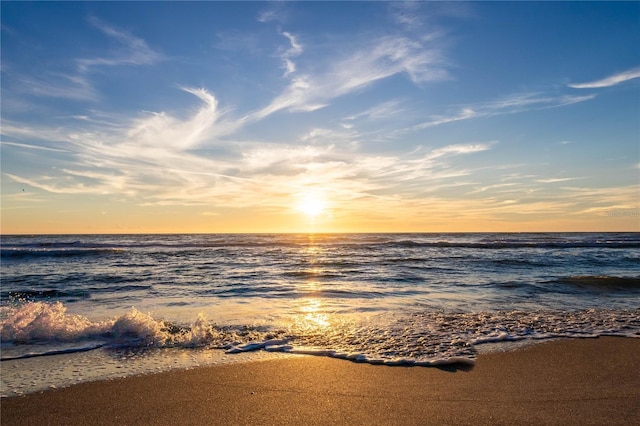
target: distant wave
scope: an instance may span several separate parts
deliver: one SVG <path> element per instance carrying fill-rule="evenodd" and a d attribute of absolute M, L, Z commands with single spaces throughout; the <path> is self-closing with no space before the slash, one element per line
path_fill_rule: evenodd
<path fill-rule="evenodd" d="M 604 276 L 570 276 L 557 279 L 549 282 L 550 283 L 566 284 L 579 287 L 607 289 L 640 289 L 640 277 L 626 277 Z"/>
<path fill-rule="evenodd" d="M 312 246 L 348 247 L 433 248 L 506 249 L 515 248 L 640 248 L 640 236 L 634 233 L 623 233 L 601 234 L 597 233 L 569 234 L 556 234 L 329 234 L 307 235 L 285 234 L 197 235 L 178 235 L 174 236 L 158 235 L 128 236 L 88 236 L 70 241 L 42 241 L 35 239 L 45 237 L 7 237 L 2 242 L 2 256 L 60 256 L 107 253 L 130 250 L 232 249 L 246 247 L 279 249 Z"/>
<path fill-rule="evenodd" d="M 344 276 L 341 274 L 323 272 L 319 272 L 312 270 L 301 270 L 299 271 L 293 271 L 283 272 L 282 275 L 286 277 L 301 278 L 314 278 L 318 279 L 323 278 L 340 278 Z"/>
<path fill-rule="evenodd" d="M 0 251 L 0 257 L 6 259 L 36 258 L 43 257 L 68 257 L 85 256 L 108 255 L 116 254 L 122 252 L 124 249 L 116 248 L 98 248 L 85 247 L 81 248 L 25 248 L 2 248 Z"/>
<path fill-rule="evenodd" d="M 85 299 L 90 297 L 90 292 L 83 290 L 63 290 L 51 289 L 33 290 L 26 289 L 22 290 L 11 291 L 6 294 L 9 299 L 22 299 L 27 300 L 60 298 L 58 299 L 72 298 Z"/>
<path fill-rule="evenodd" d="M 640 248 L 640 241 L 501 241 L 479 242 L 466 242 L 446 241 L 428 242 L 408 240 L 386 242 L 383 244 L 389 247 L 404 248 L 458 248 L 481 249 L 498 250 L 502 249 L 535 248 L 605 248 L 613 249 Z"/>
<path fill-rule="evenodd" d="M 496 265 L 502 266 L 521 267 L 540 267 L 549 266 L 551 262 L 543 262 L 535 260 L 525 259 L 497 259 L 489 261 Z"/>
<path fill-rule="evenodd" d="M 44 299 L 48 300 L 53 299 L 89 299 L 94 295 L 104 293 L 117 294 L 121 295 L 126 292 L 145 291 L 153 289 L 152 285 L 133 285 L 111 285 L 102 288 L 93 286 L 75 290 L 71 289 L 57 289 L 53 288 L 33 289 L 22 289 L 6 291 L 2 290 L 2 296 L 8 299 L 13 300 L 35 301 Z"/>

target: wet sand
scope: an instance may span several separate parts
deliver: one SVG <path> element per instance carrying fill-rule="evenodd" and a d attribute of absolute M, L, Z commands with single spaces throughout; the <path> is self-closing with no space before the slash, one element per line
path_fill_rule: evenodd
<path fill-rule="evenodd" d="M 640 425 L 640 339 L 604 337 L 596 339 L 562 340 L 538 344 L 515 351 L 480 355 L 473 369 L 374 366 L 327 358 L 304 356 L 287 359 L 208 367 L 76 385 L 68 388 L 1 399 L 1 425 L 121 425 L 304 424 L 377 424 L 381 425 L 470 424 L 549 424 Z"/>

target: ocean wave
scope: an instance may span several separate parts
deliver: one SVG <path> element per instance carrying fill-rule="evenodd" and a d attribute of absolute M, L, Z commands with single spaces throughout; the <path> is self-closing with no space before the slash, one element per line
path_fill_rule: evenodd
<path fill-rule="evenodd" d="M 515 241 L 464 242 L 452 241 L 424 241 L 402 240 L 383 243 L 384 246 L 395 248 L 451 248 L 474 249 L 499 250 L 510 249 L 533 249 L 537 248 L 546 249 L 591 248 L 623 249 L 636 248 L 640 248 L 640 241 Z"/>
<path fill-rule="evenodd" d="M 74 239 L 42 241 L 36 238 L 48 238 L 40 236 L 28 237 L 9 236 L 2 240 L 2 257 L 49 255 L 78 255 L 89 253 L 112 252 L 133 250 L 160 251 L 216 249 L 221 250 L 247 247 L 277 250 L 312 246 L 342 248 L 435 248 L 503 249 L 536 248 L 640 248 L 640 240 L 636 233 L 586 234 L 416 234 L 277 234 L 181 235 L 168 236 L 150 235 L 126 236 L 78 236 Z"/>
<path fill-rule="evenodd" d="M 332 273 L 327 271 L 307 270 L 301 270 L 297 271 L 291 271 L 283 272 L 282 275 L 286 277 L 301 278 L 326 279 L 337 278 L 342 278 L 345 276 L 342 274 Z"/>
<path fill-rule="evenodd" d="M 515 267 L 527 267 L 525 268 L 534 267 L 543 267 L 550 266 L 552 262 L 543 262 L 535 260 L 525 259 L 519 259 L 508 258 L 504 259 L 496 259 L 488 261 L 498 266 Z"/>
<path fill-rule="evenodd" d="M 593 309 L 569 312 L 557 311 L 509 311 L 466 313 L 427 312 L 403 315 L 393 314 L 381 314 L 363 322 L 325 316 L 321 318 L 302 316 L 291 320 L 262 324 L 217 325 L 200 313 L 191 324 L 183 325 L 152 317 L 133 308 L 128 313 L 109 320 L 93 321 L 83 316 L 70 314 L 62 303 L 28 302 L 20 305 L 2 308 L 0 330 L 3 344 L 15 345 L 11 355 L 3 360 L 101 348 L 206 348 L 223 350 L 230 354 L 261 350 L 320 355 L 376 364 L 401 365 L 435 365 L 447 362 L 472 362 L 475 357 L 474 345 L 491 342 L 568 337 L 593 337 L 601 335 L 640 337 L 640 310 L 603 310 Z M 47 350 L 33 351 L 31 346 L 44 344 Z M 24 352 L 15 352 L 15 347 L 24 347 Z M 65 343 L 67 347 L 57 348 L 56 343 Z"/>
<path fill-rule="evenodd" d="M 51 300 L 62 300 L 64 301 L 90 299 L 96 295 L 106 293 L 113 294 L 117 294 L 121 297 L 126 297 L 126 293 L 130 292 L 147 291 L 152 289 L 153 285 L 142 285 L 130 284 L 128 285 L 109 285 L 102 287 L 92 286 L 79 289 L 58 289 L 54 288 L 28 289 L 3 290 L 1 293 L 2 297 L 14 301 L 28 301 Z M 117 279 L 111 279 L 112 283 Z"/>
<path fill-rule="evenodd" d="M 87 290 L 91 293 L 115 293 L 119 294 L 128 292 L 145 291 L 153 289 L 153 285 L 149 284 L 126 284 L 124 285 L 108 285 L 104 287 L 99 287 L 95 286 L 87 287 Z M 103 281 L 108 284 L 113 282 L 117 282 L 119 280 L 109 277 Z M 130 278 L 123 278 L 122 281 L 130 281 Z"/>
<path fill-rule="evenodd" d="M 546 283 L 563 284 L 579 287 L 607 290 L 619 290 L 640 289 L 640 277 L 627 277 L 605 276 L 572 276 L 560 278 L 555 280 L 549 281 Z"/>
<path fill-rule="evenodd" d="M 26 300 L 49 299 L 87 299 L 91 297 L 91 292 L 84 290 L 69 290 L 47 289 L 26 289 L 22 290 L 8 291 L 7 298 L 11 300 Z"/>
<path fill-rule="evenodd" d="M 283 298 L 296 299 L 312 297 L 330 299 L 334 298 L 347 299 L 367 299 L 376 298 L 389 294 L 384 292 L 372 290 L 363 290 L 353 291 L 345 289 L 329 288 L 314 290 L 300 290 L 299 286 L 289 285 L 268 286 L 252 285 L 233 285 L 210 289 L 201 290 L 194 292 L 196 296 L 202 296 L 206 297 L 214 295 L 218 297 L 227 298 L 241 297 L 246 298 L 282 299 Z M 412 293 L 393 290 L 393 295 L 410 294 L 416 294 Z"/>
<path fill-rule="evenodd" d="M 0 257 L 4 259 L 25 259 L 48 257 L 70 257 L 91 256 L 110 255 L 122 253 L 124 249 L 111 247 L 109 248 L 82 247 L 82 248 L 45 248 L 2 248 L 0 251 Z"/>

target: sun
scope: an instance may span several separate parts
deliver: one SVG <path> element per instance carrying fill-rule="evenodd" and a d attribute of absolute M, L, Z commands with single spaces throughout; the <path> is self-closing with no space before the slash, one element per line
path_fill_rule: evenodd
<path fill-rule="evenodd" d="M 327 207 L 327 204 L 323 196 L 320 192 L 316 191 L 309 191 L 301 194 L 299 200 L 296 204 L 296 210 L 300 211 L 312 219 L 324 213 Z"/>

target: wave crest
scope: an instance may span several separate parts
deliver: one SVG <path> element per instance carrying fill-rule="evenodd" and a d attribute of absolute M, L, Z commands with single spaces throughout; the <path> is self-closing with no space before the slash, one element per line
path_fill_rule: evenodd
<path fill-rule="evenodd" d="M 328 318 L 321 321 L 304 320 L 288 324 L 252 325 L 247 324 L 222 326 L 211 324 L 202 313 L 188 327 L 157 319 L 134 308 L 125 314 L 109 320 L 94 322 L 84 316 L 69 314 L 62 303 L 28 302 L 18 306 L 0 308 L 2 344 L 13 344 L 9 356 L 3 352 L 3 360 L 45 355 L 103 347 L 108 348 L 198 348 L 223 349 L 229 354 L 262 350 L 273 352 L 304 353 L 354 360 L 362 362 L 407 365 L 431 365 L 465 359 L 471 361 L 475 356 L 474 346 L 481 343 L 522 340 L 533 340 L 563 337 L 595 337 L 601 335 L 640 337 L 640 310 L 587 310 L 567 312 L 557 311 L 504 311 L 473 313 L 424 312 L 405 315 L 382 314 L 366 322 L 349 321 L 344 318 Z"/>
<path fill-rule="evenodd" d="M 67 309 L 61 302 L 52 303 L 36 302 L 29 302 L 15 307 L 2 307 L 2 320 L 0 328 L 0 335 L 3 341 L 25 342 L 38 341 L 73 341 L 103 334 L 108 328 L 108 324 L 100 322 L 96 323 L 83 316 L 68 314 Z"/>

